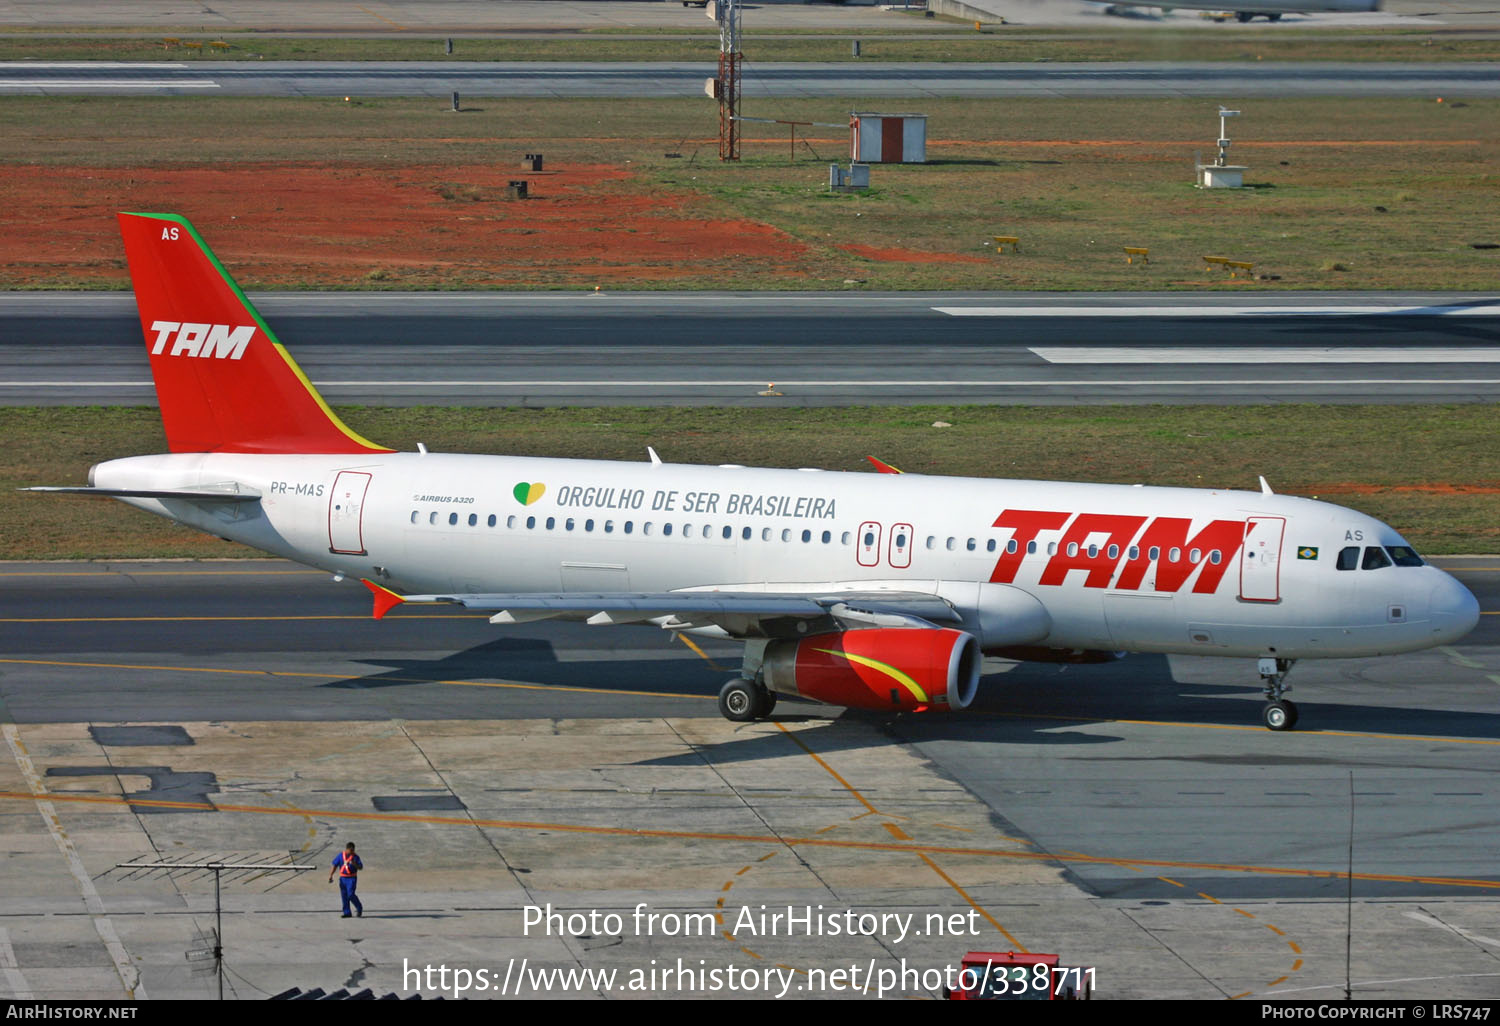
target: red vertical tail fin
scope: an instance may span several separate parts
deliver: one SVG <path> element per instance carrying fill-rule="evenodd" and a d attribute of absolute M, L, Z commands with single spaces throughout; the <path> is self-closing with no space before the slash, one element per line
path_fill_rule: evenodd
<path fill-rule="evenodd" d="M 172 452 L 351 453 L 390 451 L 354 434 L 329 408 L 189 222 L 173 214 L 121 213 L 119 217 L 133 287 L 169 446 Z"/>

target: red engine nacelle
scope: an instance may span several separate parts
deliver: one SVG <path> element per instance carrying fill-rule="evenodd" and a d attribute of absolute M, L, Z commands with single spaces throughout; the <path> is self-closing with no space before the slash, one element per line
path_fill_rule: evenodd
<path fill-rule="evenodd" d="M 767 646 L 763 661 L 763 681 L 770 690 L 846 707 L 894 710 L 965 709 L 977 693 L 981 656 L 978 640 L 966 632 L 943 628 L 872 628 L 822 634 L 796 640 L 776 641 Z"/>

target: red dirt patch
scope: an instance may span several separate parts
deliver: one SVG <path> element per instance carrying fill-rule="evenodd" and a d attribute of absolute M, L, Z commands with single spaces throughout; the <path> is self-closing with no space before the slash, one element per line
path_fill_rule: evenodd
<path fill-rule="evenodd" d="M 5 259 L 0 265 L 0 287 L 74 284 L 127 279 L 114 213 L 120 210 L 177 212 L 192 220 L 236 278 L 248 286 L 470 287 L 700 279 L 737 272 L 800 275 L 808 248 L 769 225 L 742 220 L 701 218 L 690 207 L 691 197 L 647 192 L 624 169 L 580 166 L 539 173 L 473 166 L 374 167 L 302 164 L 105 170 L 97 168 L 10 166 L 0 180 L 0 204 L 7 212 Z M 509 202 L 503 198 L 508 180 L 527 179 L 531 198 Z"/>
<path fill-rule="evenodd" d="M 961 263 L 986 264 L 990 262 L 980 257 L 956 254 L 887 247 L 883 248 L 860 244 L 838 244 L 836 248 L 852 254 L 874 260 L 892 262 L 939 264 Z"/>

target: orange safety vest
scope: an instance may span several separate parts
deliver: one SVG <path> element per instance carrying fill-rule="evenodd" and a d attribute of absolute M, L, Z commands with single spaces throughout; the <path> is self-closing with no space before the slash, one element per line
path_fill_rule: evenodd
<path fill-rule="evenodd" d="M 357 871 L 350 859 L 358 856 L 351 856 L 346 852 L 342 853 L 342 860 L 338 876 L 344 877 L 356 877 Z"/>

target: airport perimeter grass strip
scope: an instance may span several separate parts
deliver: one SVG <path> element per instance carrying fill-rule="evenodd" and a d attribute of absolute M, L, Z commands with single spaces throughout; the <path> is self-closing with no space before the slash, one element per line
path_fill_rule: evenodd
<path fill-rule="evenodd" d="M 1201 25 L 1182 29 L 1163 27 L 1152 31 L 1040 28 L 943 26 L 898 23 L 884 29 L 742 31 L 742 51 L 747 62 L 1048 62 L 1146 61 L 1239 62 L 1275 61 L 1440 62 L 1500 60 L 1500 33 L 1477 30 L 1387 28 L 1296 30 Z M 707 20 L 703 31 L 644 31 L 492 34 L 484 36 L 433 30 L 396 37 L 351 37 L 206 31 L 200 26 L 126 34 L 33 32 L 0 36 L 0 60 L 201 61 L 512 61 L 715 62 L 719 40 Z M 858 58 L 851 43 L 861 41 Z"/>
<path fill-rule="evenodd" d="M 408 452 L 420 441 L 434 451 L 646 461 L 649 444 L 669 463 L 801 467 L 872 473 L 865 457 L 872 454 L 912 474 L 1109 482 L 1255 490 L 1263 473 L 1278 493 L 1315 497 L 1363 511 L 1391 524 L 1425 554 L 1500 551 L 1500 448 L 1494 445 L 1496 405 L 1032 408 L 951 406 L 781 409 L 767 408 L 567 408 L 535 409 L 341 408 L 339 414 L 363 435 Z M 89 466 L 106 459 L 166 451 L 155 408 L 0 408 L 0 559 L 42 559 L 251 556 L 252 551 L 166 522 L 109 500 L 17 492 L 28 485 L 83 485 Z"/>
<path fill-rule="evenodd" d="M 0 193 L 13 213 L 10 250 L 0 261 L 0 289 L 126 287 L 112 222 L 119 203 L 169 204 L 196 223 L 247 288 L 327 289 L 616 288 L 899 290 L 1107 290 L 1382 289 L 1491 291 L 1500 273 L 1500 232 L 1493 217 L 1500 152 L 1500 99 L 1271 97 L 1247 102 L 1232 126 L 1232 158 L 1247 165 L 1245 189 L 1194 189 L 1194 160 L 1213 158 L 1217 105 L 1195 98 L 997 99 L 926 98 L 928 163 L 872 166 L 870 190 L 830 194 L 827 164 L 848 159 L 848 130 L 803 126 L 793 149 L 787 125 L 747 124 L 741 162 L 718 162 L 716 108 L 709 100 L 482 99 L 458 116 L 433 99 L 130 97 L 0 97 L 0 132 L 8 141 Z M 879 100 L 756 98 L 748 92 L 744 110 L 756 116 L 835 124 Z M 297 170 L 297 196 L 313 191 L 323 212 L 275 241 L 257 233 L 288 231 L 274 188 L 283 167 Z M 544 151 L 548 173 L 530 176 L 532 198 L 519 203 L 460 179 L 467 173 L 521 178 L 520 157 Z M 775 241 L 775 255 L 749 258 L 695 241 L 692 225 L 744 222 L 738 237 Z M 642 225 L 571 221 L 574 202 L 603 199 L 648 211 Z M 400 220 L 401 231 L 365 228 L 361 206 L 341 207 L 352 186 L 379 194 L 379 210 Z M 194 172 L 250 164 L 258 186 L 226 192 L 192 180 Z M 235 266 L 235 236 L 255 255 L 278 254 L 258 275 Z M 1211 254 L 1254 265 L 1236 278 L 1202 260 Z M 338 245 L 337 261 L 300 252 L 297 240 Z M 607 168 L 587 184 L 560 185 L 551 168 L 586 175 Z M 572 243 L 545 244 L 556 232 L 589 231 Z M 1149 249 L 1149 262 L 1126 262 L 1125 246 Z M 1021 240 L 1000 253 L 996 235 Z"/>

